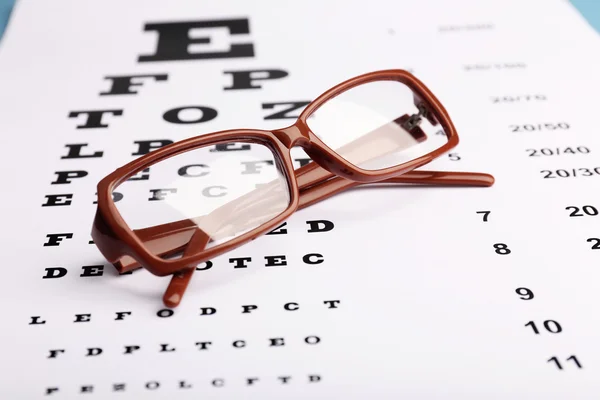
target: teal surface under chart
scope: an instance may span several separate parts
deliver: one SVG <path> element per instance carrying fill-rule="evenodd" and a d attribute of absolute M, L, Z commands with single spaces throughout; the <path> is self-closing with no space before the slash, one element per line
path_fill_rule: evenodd
<path fill-rule="evenodd" d="M 571 0 L 571 2 L 577 9 L 598 32 L 600 32 L 600 0 Z M 8 22 L 11 9 L 16 0 L 0 0 L 0 38 L 1 38 Z"/>
<path fill-rule="evenodd" d="M 15 0 L 0 0 L 0 38 L 1 38 L 5 29 L 6 25 L 7 25 L 11 10 Z"/>
<path fill-rule="evenodd" d="M 571 0 L 571 2 L 577 9 L 598 32 L 600 32 L 600 0 Z"/>

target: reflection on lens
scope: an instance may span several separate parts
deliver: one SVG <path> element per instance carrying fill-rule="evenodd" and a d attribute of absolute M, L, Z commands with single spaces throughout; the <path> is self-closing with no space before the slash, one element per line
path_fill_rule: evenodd
<path fill-rule="evenodd" d="M 118 186 L 115 191 L 123 195 L 121 200 L 115 203 L 122 217 L 153 254 L 173 257 L 173 250 L 178 250 L 178 258 L 194 233 L 200 232 L 210 238 L 205 248 L 227 242 L 270 221 L 285 211 L 290 203 L 290 192 L 287 180 L 272 151 L 264 145 L 244 143 L 227 143 L 198 148 L 158 162 Z M 204 250 L 199 247 L 185 257 Z"/>
<path fill-rule="evenodd" d="M 412 90 L 400 82 L 394 81 L 375 81 L 351 88 L 323 104 L 307 120 L 308 126 L 325 144 L 353 165 L 366 170 L 374 170 L 392 167 L 425 155 L 443 146 L 448 140 L 445 134 L 432 126 L 415 105 Z"/>

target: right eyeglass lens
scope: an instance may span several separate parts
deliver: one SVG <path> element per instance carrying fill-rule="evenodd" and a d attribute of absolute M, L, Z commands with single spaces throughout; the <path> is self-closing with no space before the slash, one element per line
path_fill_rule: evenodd
<path fill-rule="evenodd" d="M 187 151 L 151 165 L 117 187 L 112 197 L 118 200 L 115 204 L 122 217 L 151 253 L 170 258 L 179 258 L 185 250 L 187 256 L 194 255 L 205 249 L 228 242 L 272 220 L 290 207 L 290 190 L 285 172 L 273 151 L 265 145 L 253 143 L 221 143 Z M 187 249 L 188 243 L 196 232 L 207 238 L 196 242 L 193 249 Z"/>
<path fill-rule="evenodd" d="M 434 127 L 428 120 L 419 116 L 419 110 L 414 103 L 414 96 L 411 89 L 398 81 L 384 80 L 366 83 L 352 88 L 327 101 L 311 114 L 307 120 L 308 127 L 329 147 L 353 165 L 366 170 L 376 170 L 392 167 L 414 159 L 438 149 L 448 142 L 447 136 L 439 125 Z"/>

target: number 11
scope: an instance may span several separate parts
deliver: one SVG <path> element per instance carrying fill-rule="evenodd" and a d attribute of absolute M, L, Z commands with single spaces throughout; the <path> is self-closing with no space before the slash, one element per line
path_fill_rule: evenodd
<path fill-rule="evenodd" d="M 549 362 L 554 362 L 558 369 L 562 370 L 564 368 L 563 367 L 557 357 L 553 357 L 546 361 Z M 573 361 L 580 370 L 582 367 L 576 356 L 572 355 L 565 360 L 569 361 Z"/>

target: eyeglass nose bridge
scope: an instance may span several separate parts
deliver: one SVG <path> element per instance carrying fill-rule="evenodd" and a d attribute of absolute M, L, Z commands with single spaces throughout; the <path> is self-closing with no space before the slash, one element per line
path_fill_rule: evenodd
<path fill-rule="evenodd" d="M 350 167 L 330 150 L 322 146 L 316 135 L 309 129 L 307 125 L 302 119 L 298 119 L 293 125 L 284 128 L 271 131 L 284 146 L 289 150 L 293 147 L 297 146 L 301 147 L 310 158 L 318 165 L 332 174 L 352 179 L 356 172 Z"/>
<path fill-rule="evenodd" d="M 293 125 L 283 128 L 271 131 L 277 138 L 281 142 L 289 149 L 295 146 L 299 146 L 306 149 L 310 144 L 310 132 L 307 126 L 301 120 L 297 120 Z"/>

